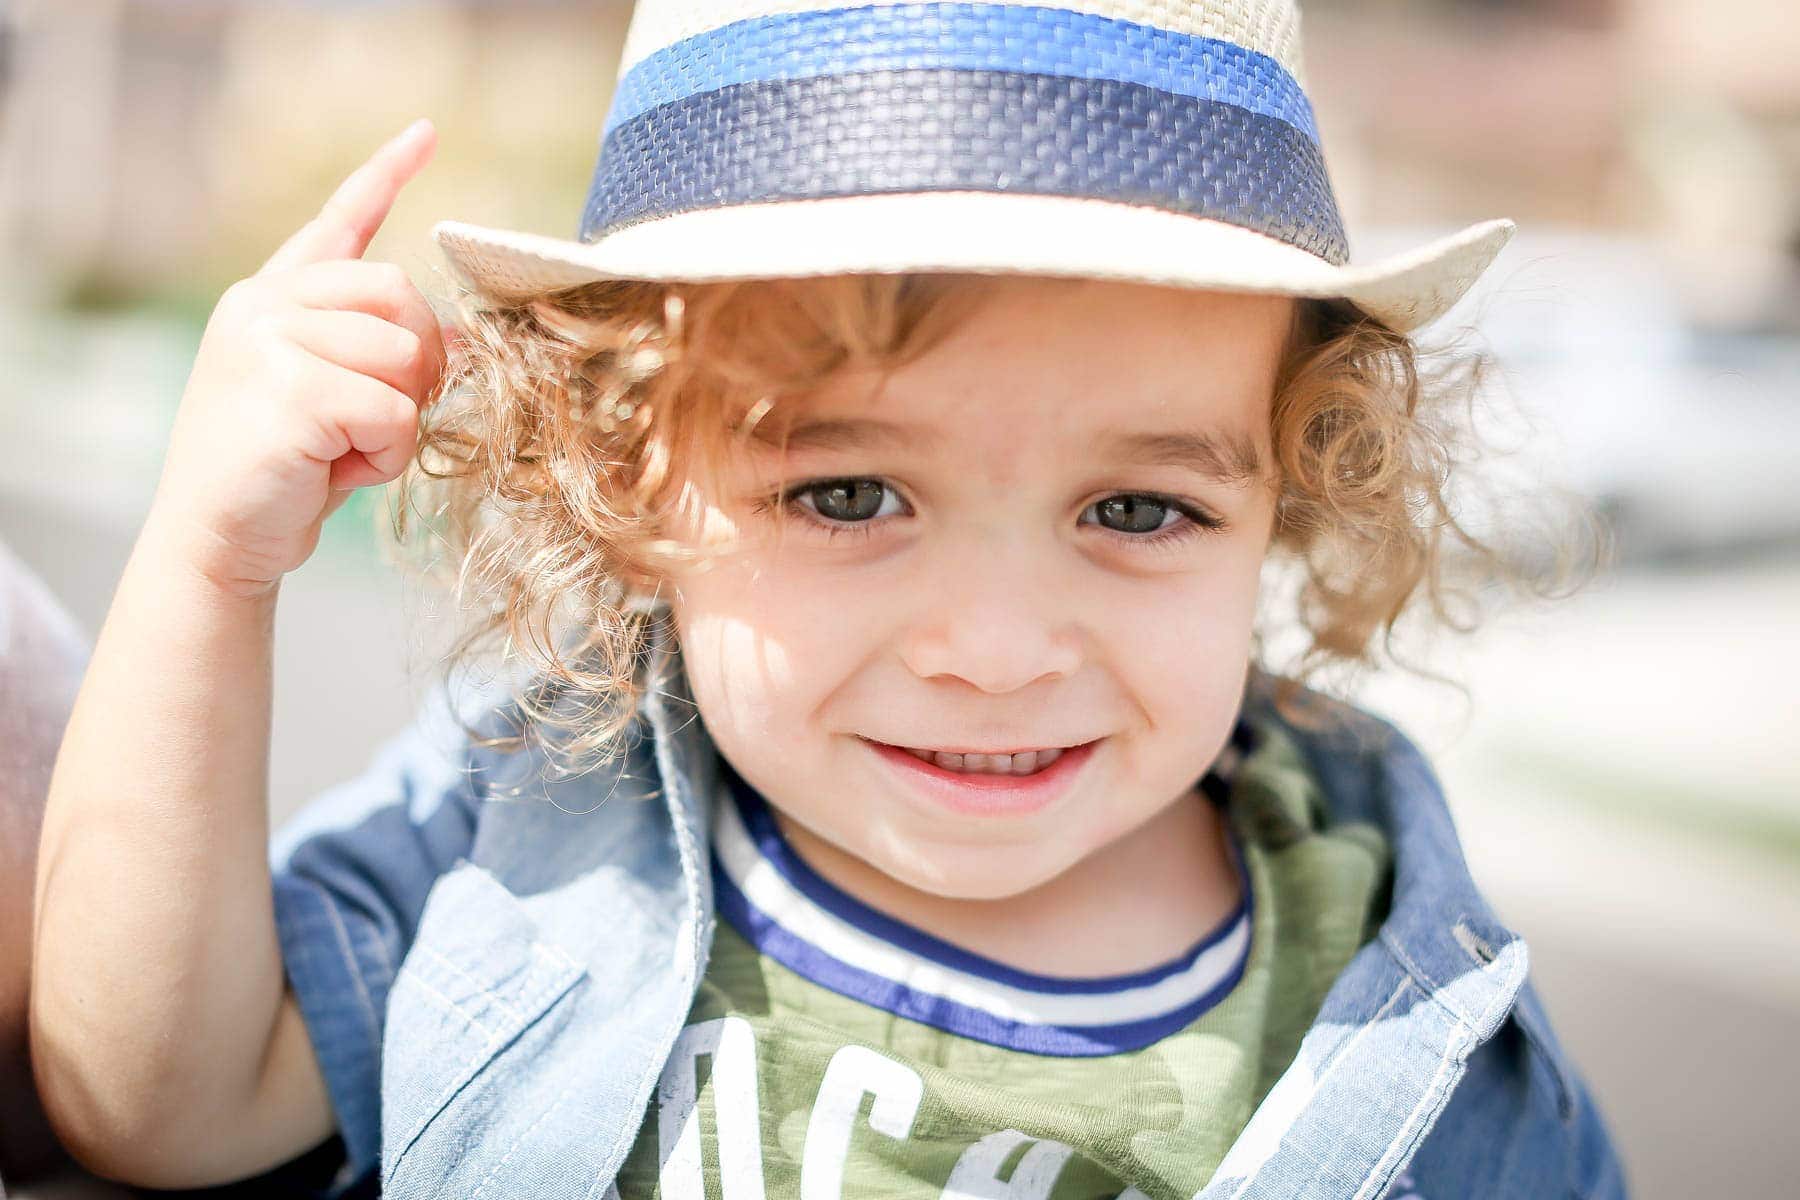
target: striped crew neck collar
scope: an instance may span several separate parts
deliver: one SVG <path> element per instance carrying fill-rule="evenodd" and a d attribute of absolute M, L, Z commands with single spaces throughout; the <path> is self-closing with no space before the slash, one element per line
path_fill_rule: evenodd
<path fill-rule="evenodd" d="M 812 870 L 782 835 L 766 800 L 721 757 L 718 791 L 712 814 L 712 871 L 718 912 L 759 951 L 821 987 L 946 1032 L 1019 1052 L 1070 1057 L 1109 1055 L 1141 1049 L 1187 1026 L 1228 994 L 1243 975 L 1251 941 L 1254 900 L 1237 833 L 1227 824 L 1231 857 L 1239 877 L 1241 902 L 1187 952 L 1162 965 L 1135 972 L 1097 977 L 1060 977 L 1020 970 L 955 945 L 866 904 Z M 1253 728 L 1241 718 L 1219 758 L 1195 786 L 1210 802 L 1223 804 L 1238 766 L 1258 741 Z"/>

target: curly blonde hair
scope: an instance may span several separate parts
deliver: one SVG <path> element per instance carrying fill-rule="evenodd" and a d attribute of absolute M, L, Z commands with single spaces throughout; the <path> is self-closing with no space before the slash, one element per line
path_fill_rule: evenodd
<path fill-rule="evenodd" d="M 451 673 L 489 651 L 528 667 L 515 701 L 527 720 L 513 735 L 486 734 L 482 743 L 512 749 L 534 741 L 571 772 L 612 758 L 644 692 L 649 627 L 668 615 L 656 592 L 671 566 L 709 553 L 670 536 L 671 524 L 730 447 L 787 394 L 803 392 L 846 364 L 894 367 L 928 350 L 980 295 L 984 276 L 881 274 L 701 283 L 603 280 L 509 302 L 458 289 L 459 325 L 450 367 L 423 419 L 420 450 L 403 479 L 393 528 L 401 550 L 478 610 L 443 662 Z M 1278 476 L 1271 556 L 1299 569 L 1288 613 L 1259 615 L 1253 665 L 1288 719 L 1316 724 L 1322 711 L 1305 704 L 1309 681 L 1335 667 L 1372 668 L 1379 648 L 1397 660 L 1392 637 L 1404 612 L 1421 608 L 1437 626 L 1467 633 L 1480 623 L 1478 598 L 1493 587 L 1553 597 L 1580 583 L 1601 538 L 1551 536 L 1548 570 L 1474 534 L 1452 509 L 1447 484 L 1484 452 L 1469 418 L 1492 358 L 1451 348 L 1434 364 L 1416 342 L 1341 300 L 1298 301 L 1274 388 L 1271 435 Z M 1284 618 L 1308 639 L 1285 673 L 1266 665 L 1264 622 Z M 1600 533 L 1589 510 L 1576 506 L 1576 521 Z"/>

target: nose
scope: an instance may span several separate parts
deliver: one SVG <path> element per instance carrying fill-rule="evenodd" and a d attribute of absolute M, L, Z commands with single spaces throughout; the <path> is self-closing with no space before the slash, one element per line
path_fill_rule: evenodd
<path fill-rule="evenodd" d="M 902 637 L 901 658 L 919 678 L 956 677 L 984 692 L 998 694 L 1013 692 L 1041 679 L 1070 676 L 1080 667 L 1081 649 L 1067 588 L 1059 586 L 1030 560 L 1042 551 L 996 534 L 947 561 L 939 558 L 913 592 L 922 600 L 922 612 Z"/>

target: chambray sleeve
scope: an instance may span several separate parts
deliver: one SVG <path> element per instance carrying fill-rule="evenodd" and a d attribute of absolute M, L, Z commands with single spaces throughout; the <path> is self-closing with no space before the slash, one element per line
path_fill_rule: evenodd
<path fill-rule="evenodd" d="M 468 697 L 453 698 L 440 688 L 426 700 L 407 729 L 383 743 L 362 773 L 314 798 L 277 831 L 270 848 L 275 918 L 285 973 L 307 1026 L 335 1113 L 346 1157 L 337 1181 L 348 1186 L 378 1167 L 380 1156 L 380 1053 L 386 1002 L 397 971 L 412 942 L 427 895 L 436 880 L 469 852 L 473 842 L 478 788 L 470 740 L 455 718 L 471 711 Z"/>
<path fill-rule="evenodd" d="M 1574 1095 L 1574 1112 L 1570 1121 L 1575 1194 L 1585 1200 L 1627 1200 L 1628 1186 L 1623 1162 L 1608 1125 L 1585 1080 L 1578 1075 L 1572 1080 Z"/>
<path fill-rule="evenodd" d="M 1513 1017 L 1524 1031 L 1538 1077 L 1548 1081 L 1547 1090 L 1555 1096 L 1554 1109 L 1566 1149 L 1567 1193 L 1575 1200 L 1627 1200 L 1629 1190 L 1623 1161 L 1611 1130 L 1584 1072 L 1568 1055 L 1551 1023 L 1534 980 L 1526 979 L 1515 1005 Z"/>

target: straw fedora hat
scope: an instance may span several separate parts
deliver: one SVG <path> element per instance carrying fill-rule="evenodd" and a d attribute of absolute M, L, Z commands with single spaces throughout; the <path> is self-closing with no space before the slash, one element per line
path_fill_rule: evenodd
<path fill-rule="evenodd" d="M 835 5 L 831 0 L 637 0 L 576 240 L 442 220 L 432 233 L 456 272 L 475 290 L 506 299 L 599 279 L 704 280 L 906 271 L 1055 274 L 1345 299 L 1403 332 L 1425 325 L 1454 305 L 1511 237 L 1515 223 L 1495 218 L 1375 262 L 1354 264 L 1303 82 L 1299 12 L 1294 0 L 1073 0 Z"/>

